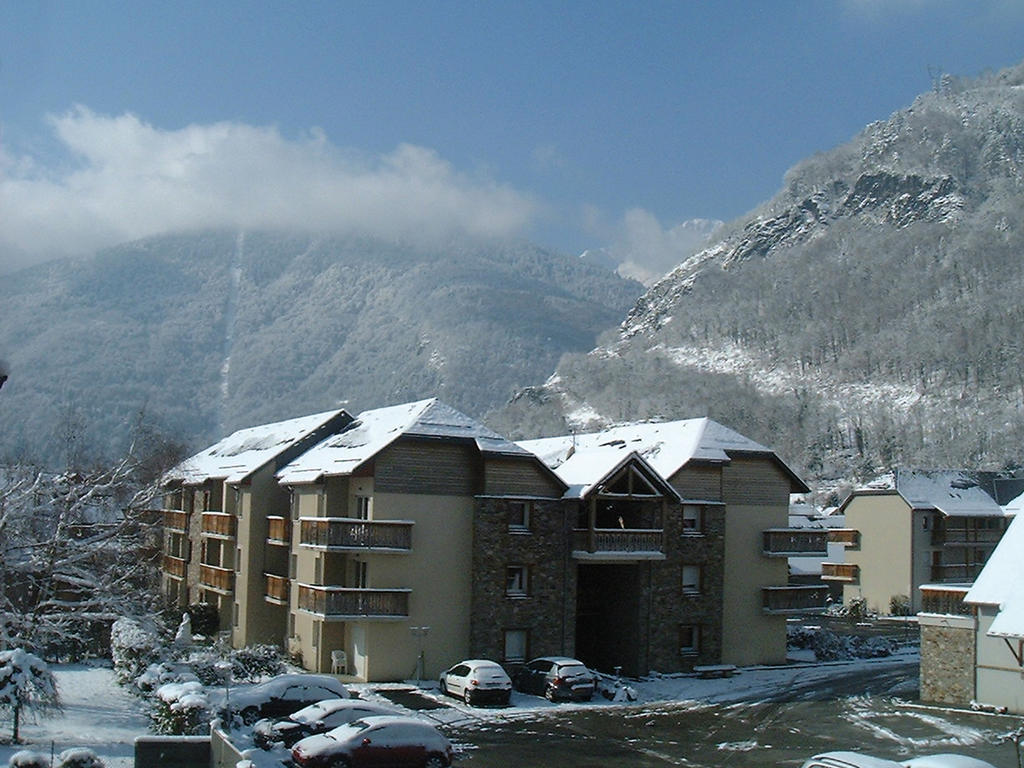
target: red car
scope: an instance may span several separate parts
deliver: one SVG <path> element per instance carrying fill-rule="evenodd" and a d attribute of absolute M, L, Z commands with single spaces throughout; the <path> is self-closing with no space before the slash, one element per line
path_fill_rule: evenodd
<path fill-rule="evenodd" d="M 414 718 L 402 716 L 373 716 L 354 721 L 325 733 L 308 737 L 297 742 L 292 750 L 292 762 L 301 768 L 444 768 L 452 764 L 454 755 L 451 743 L 431 724 Z"/>

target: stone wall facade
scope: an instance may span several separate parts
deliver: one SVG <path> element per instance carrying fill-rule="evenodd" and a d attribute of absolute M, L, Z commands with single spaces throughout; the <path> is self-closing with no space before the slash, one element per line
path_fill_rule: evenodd
<path fill-rule="evenodd" d="M 973 617 L 939 614 L 918 614 L 921 637 L 920 666 L 920 699 L 930 703 L 965 706 L 975 699 L 975 622 Z"/>

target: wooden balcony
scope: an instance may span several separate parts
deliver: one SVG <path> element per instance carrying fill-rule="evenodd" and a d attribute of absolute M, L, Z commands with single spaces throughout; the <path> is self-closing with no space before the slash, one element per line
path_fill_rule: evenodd
<path fill-rule="evenodd" d="M 162 523 L 165 528 L 183 532 L 186 532 L 188 528 L 188 513 L 178 510 L 159 510 L 162 517 Z"/>
<path fill-rule="evenodd" d="M 825 557 L 827 552 L 828 533 L 826 529 L 798 529 L 770 529 L 763 531 L 763 553 L 765 557 L 818 556 Z"/>
<path fill-rule="evenodd" d="M 840 544 L 846 547 L 853 548 L 858 548 L 860 545 L 860 533 L 857 529 L 837 528 L 832 529 L 828 529 L 828 542 L 833 543 Z"/>
<path fill-rule="evenodd" d="M 859 566 L 855 564 L 841 563 L 827 563 L 822 563 L 822 568 L 821 579 L 824 581 L 836 581 L 848 583 L 857 583 L 859 580 Z"/>
<path fill-rule="evenodd" d="M 926 585 L 921 587 L 921 612 L 926 613 L 961 615 L 973 615 L 973 608 L 962 601 L 970 587 L 966 585 L 951 585 L 947 586 L 933 585 Z"/>
<path fill-rule="evenodd" d="M 664 548 L 664 529 L 592 529 L 578 529 L 573 532 L 573 558 L 578 560 L 615 562 L 665 559 Z"/>
<path fill-rule="evenodd" d="M 265 596 L 268 601 L 280 604 L 287 604 L 290 599 L 290 579 L 274 574 L 264 573 L 266 583 L 265 592 Z"/>
<path fill-rule="evenodd" d="M 945 583 L 973 582 L 981 572 L 984 564 L 978 563 L 944 563 L 940 564 L 932 564 L 930 571 L 930 580 L 934 582 Z"/>
<path fill-rule="evenodd" d="M 203 564 L 200 565 L 200 583 L 206 587 L 222 593 L 231 593 L 234 588 L 234 571 L 229 569 Z"/>
<path fill-rule="evenodd" d="M 268 528 L 268 533 L 267 540 L 270 544 L 285 545 L 290 542 L 291 530 L 291 525 L 289 520 L 283 517 L 277 516 L 267 516 Z"/>
<path fill-rule="evenodd" d="M 228 538 L 234 538 L 236 531 L 236 518 L 232 515 L 221 512 L 202 512 L 201 529 L 203 535 L 207 535 Z"/>
<path fill-rule="evenodd" d="M 936 546 L 961 546 L 979 544 L 989 544 L 994 546 L 1000 541 L 1004 531 L 1000 528 L 952 527 L 948 526 L 933 528 L 932 539 L 932 544 Z"/>
<path fill-rule="evenodd" d="M 164 554 L 162 560 L 162 570 L 168 575 L 178 579 L 184 579 L 186 575 L 187 562 L 185 559 Z"/>
<path fill-rule="evenodd" d="M 300 542 L 302 546 L 321 548 L 331 551 L 362 551 L 369 550 L 386 553 L 408 553 L 411 549 L 411 543 L 413 523 L 408 521 L 372 521 L 347 518 L 302 518 L 300 522 Z"/>
<path fill-rule="evenodd" d="M 327 620 L 355 620 L 364 619 L 387 620 L 399 620 L 408 618 L 408 605 L 411 589 L 365 589 L 322 586 L 299 584 L 298 608 Z"/>
<path fill-rule="evenodd" d="M 829 591 L 828 586 L 808 585 L 806 586 L 771 586 L 762 588 L 763 604 L 763 611 L 767 614 L 791 614 L 821 612 L 825 610 Z"/>

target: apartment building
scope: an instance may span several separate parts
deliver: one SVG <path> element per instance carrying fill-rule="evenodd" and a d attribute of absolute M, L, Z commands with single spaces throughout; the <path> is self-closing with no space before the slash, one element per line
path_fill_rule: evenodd
<path fill-rule="evenodd" d="M 845 516 L 848 535 L 844 563 L 823 563 L 821 579 L 843 583 L 843 602 L 862 597 L 870 610 L 889 614 L 891 604 L 908 602 L 911 613 L 921 611 L 921 586 L 928 584 L 970 583 L 977 577 L 1006 529 L 1011 514 L 1002 506 L 1021 493 L 1023 481 L 1007 473 L 975 472 L 960 470 L 899 470 L 851 493 L 837 511 Z"/>
<path fill-rule="evenodd" d="M 287 571 L 287 531 L 282 524 L 288 514 L 288 493 L 276 481 L 275 472 L 292 459 L 353 420 L 343 409 L 239 430 L 179 464 L 162 478 L 164 506 L 163 592 L 169 601 L 180 608 L 195 603 L 207 603 L 217 608 L 221 629 L 230 630 L 235 648 L 256 643 L 282 643 L 286 598 L 264 600 L 272 591 L 271 574 Z"/>
<path fill-rule="evenodd" d="M 796 554 L 825 554 L 825 533 L 787 527 L 789 494 L 808 489 L 772 451 L 709 419 L 638 425 L 592 434 L 514 443 L 435 399 L 363 411 L 354 418 L 341 411 L 238 432 L 176 468 L 165 480 L 171 509 L 165 511 L 165 590 L 180 605 L 203 601 L 215 604 L 236 648 L 254 642 L 280 643 L 311 671 L 330 672 L 365 682 L 430 677 L 464 657 L 492 657 L 511 667 L 535 655 L 571 654 L 602 670 L 632 673 L 685 670 L 702 663 L 779 663 L 785 660 L 785 615 L 825 607 L 825 589 L 788 584 L 787 558 Z"/>

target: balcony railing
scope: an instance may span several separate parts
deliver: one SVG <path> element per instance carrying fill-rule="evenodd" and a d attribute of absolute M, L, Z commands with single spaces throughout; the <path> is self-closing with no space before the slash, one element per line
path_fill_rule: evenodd
<path fill-rule="evenodd" d="M 411 589 L 370 589 L 331 587 L 299 584 L 298 608 L 326 619 L 403 619 L 408 617 L 408 605 Z"/>
<path fill-rule="evenodd" d="M 278 544 L 287 544 L 290 540 L 291 527 L 290 521 L 283 517 L 277 516 L 268 516 L 268 542 Z"/>
<path fill-rule="evenodd" d="M 763 532 L 763 555 L 770 557 L 811 556 L 826 556 L 828 536 L 826 529 L 768 529 Z"/>
<path fill-rule="evenodd" d="M 266 598 L 272 601 L 280 603 L 287 603 L 290 598 L 290 579 L 275 574 L 265 573 L 266 585 L 265 594 Z"/>
<path fill-rule="evenodd" d="M 235 535 L 235 526 L 236 520 L 234 516 L 223 512 L 204 512 L 202 515 L 202 534 L 233 538 Z"/>
<path fill-rule="evenodd" d="M 809 585 L 805 586 L 774 586 L 762 588 L 763 602 L 763 612 L 770 614 L 782 614 L 815 612 L 822 611 L 826 608 L 829 591 L 827 586 Z"/>
<path fill-rule="evenodd" d="M 828 541 L 832 543 L 840 544 L 847 547 L 856 548 L 860 546 L 860 534 L 859 530 L 842 528 L 836 528 L 834 529 L 828 529 Z"/>
<path fill-rule="evenodd" d="M 203 564 L 200 567 L 200 583 L 209 588 L 223 592 L 229 592 L 233 591 L 234 585 L 234 571 L 220 567 Z"/>
<path fill-rule="evenodd" d="M 664 560 L 664 529 L 595 529 L 578 529 L 573 532 L 573 557 L 582 560 L 608 559 L 627 560 Z"/>
<path fill-rule="evenodd" d="M 839 563 L 830 563 L 824 562 L 822 565 L 821 580 L 826 581 L 838 581 L 850 583 L 856 583 L 859 579 L 859 567 L 857 564 Z"/>
<path fill-rule="evenodd" d="M 932 544 L 938 546 L 961 546 L 971 544 L 995 544 L 999 542 L 1003 534 L 1003 529 L 997 529 L 966 527 L 950 527 L 932 529 Z"/>
<path fill-rule="evenodd" d="M 934 582 L 972 582 L 980 574 L 983 564 L 952 563 L 947 564 L 932 564 L 931 570 L 930 580 Z"/>
<path fill-rule="evenodd" d="M 187 531 L 188 523 L 188 516 L 186 512 L 178 510 L 161 510 L 162 516 L 162 523 L 165 528 L 181 531 Z"/>
<path fill-rule="evenodd" d="M 971 615 L 974 610 L 962 601 L 970 587 L 963 585 L 945 587 L 925 585 L 921 589 L 921 612 L 928 613 L 962 615 Z"/>
<path fill-rule="evenodd" d="M 186 572 L 186 560 L 169 555 L 164 555 L 162 559 L 162 567 L 164 572 L 173 577 L 181 579 L 185 578 Z"/>
<path fill-rule="evenodd" d="M 411 550 L 412 528 L 414 523 L 407 521 L 372 521 L 347 518 L 301 518 L 300 541 L 302 546 L 319 547 L 340 551 L 351 550 L 359 551 L 369 549 L 386 552 L 407 552 Z"/>

